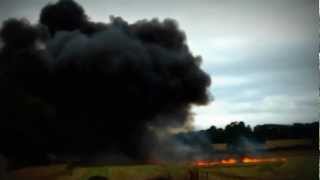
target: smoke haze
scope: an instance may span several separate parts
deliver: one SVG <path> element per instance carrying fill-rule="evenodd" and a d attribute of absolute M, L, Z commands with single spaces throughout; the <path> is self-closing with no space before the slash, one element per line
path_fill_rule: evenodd
<path fill-rule="evenodd" d="M 0 53 L 1 65 L 1 70 L 0 80 L 2 84 L 0 91 L 2 109 L 0 114 L 2 121 L 0 132 L 2 138 L 7 137 L 10 133 L 10 139 L 0 139 L 5 143 L 3 153 L 8 154 L 17 154 L 24 157 L 31 154 L 36 156 L 50 152 L 59 153 L 89 154 L 99 152 L 122 153 L 131 158 L 138 159 L 146 159 L 156 137 L 154 129 L 160 131 L 169 127 L 177 128 L 182 127 L 189 123 L 192 118 L 190 111 L 191 105 L 204 105 L 209 102 L 210 96 L 207 90 L 210 84 L 210 76 L 200 69 L 201 57 L 192 54 L 186 42 L 186 35 L 178 26 L 176 20 L 168 19 L 161 21 L 157 19 L 147 20 L 141 20 L 130 24 L 120 17 L 110 17 L 110 24 L 91 22 L 89 17 L 81 6 L 72 0 L 61 0 L 56 3 L 46 5 L 40 13 L 39 24 L 34 25 L 29 23 L 27 19 L 9 19 L 4 22 L 1 31 L 1 38 L 4 43 Z M 26 150 L 20 153 L 21 148 Z"/>

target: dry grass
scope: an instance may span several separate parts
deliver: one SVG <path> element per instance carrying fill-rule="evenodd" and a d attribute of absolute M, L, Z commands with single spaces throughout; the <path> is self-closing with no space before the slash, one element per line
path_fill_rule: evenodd
<path fill-rule="evenodd" d="M 258 148 L 266 149 L 264 150 L 269 150 L 281 148 L 291 148 L 301 146 L 312 146 L 312 142 L 313 143 L 311 139 L 283 139 L 279 140 L 269 140 L 265 142 L 266 143 L 262 145 Z M 227 151 L 227 144 L 222 143 L 218 143 L 216 144 L 212 144 L 213 149 L 214 149 L 217 151 L 222 152 Z M 249 149 L 253 147 L 248 147 Z"/>
<path fill-rule="evenodd" d="M 223 143 L 220 143 L 216 144 L 212 144 L 213 149 L 217 151 L 226 151 L 227 149 L 227 144 Z"/>
<path fill-rule="evenodd" d="M 312 140 L 310 139 L 283 139 L 281 140 L 277 140 L 267 141 L 265 144 L 265 148 L 268 149 L 285 148 L 287 148 L 299 146 L 311 146 L 312 144 Z"/>
<path fill-rule="evenodd" d="M 21 170 L 15 172 L 16 180 L 87 180 L 93 176 L 100 176 L 105 177 L 109 180 L 245 180 L 265 180 L 269 179 L 282 180 L 298 180 L 302 179 L 309 180 L 314 180 L 318 179 L 318 162 L 319 154 L 316 148 L 315 150 L 294 150 L 278 151 L 266 154 L 263 156 L 282 157 L 287 158 L 287 162 L 262 164 L 251 166 L 238 166 L 224 167 L 200 168 L 198 172 L 186 165 L 185 166 L 172 164 L 162 165 L 148 165 L 126 166 L 104 166 L 75 168 L 73 172 L 64 165 L 28 168 Z"/>

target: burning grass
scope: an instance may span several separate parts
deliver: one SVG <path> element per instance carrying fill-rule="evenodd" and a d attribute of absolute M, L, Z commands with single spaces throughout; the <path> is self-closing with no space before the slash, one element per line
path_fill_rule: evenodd
<path fill-rule="evenodd" d="M 159 164 L 155 163 L 150 165 L 143 165 L 111 166 L 103 166 L 79 167 L 74 169 L 73 173 L 67 172 L 63 166 L 53 166 L 34 168 L 25 169 L 15 172 L 16 180 L 87 180 L 93 176 L 101 176 L 106 177 L 110 180 L 149 180 L 154 179 L 177 180 L 192 180 L 191 175 L 200 177 L 196 180 L 265 180 L 269 179 L 282 180 L 298 180 L 302 179 L 309 180 L 314 180 L 318 179 L 318 154 L 310 150 L 302 150 L 298 151 L 281 151 L 272 153 L 262 157 L 246 157 L 240 158 L 238 157 L 233 160 L 226 158 L 224 162 L 229 164 L 222 164 L 222 159 L 219 160 L 219 164 L 208 166 L 193 166 L 186 164 Z M 214 163 L 213 159 L 201 162 L 204 163 Z M 280 158 L 285 158 L 285 160 Z"/>
<path fill-rule="evenodd" d="M 264 163 L 283 163 L 287 162 L 287 159 L 285 158 L 279 158 L 275 157 L 269 158 L 247 157 L 243 157 L 239 159 L 235 158 L 230 158 L 218 160 L 198 160 L 194 162 L 193 163 L 194 166 L 199 167 L 205 167 L 227 165 L 231 166 L 236 165 L 246 165 L 244 164 L 252 165 L 256 165 Z"/>

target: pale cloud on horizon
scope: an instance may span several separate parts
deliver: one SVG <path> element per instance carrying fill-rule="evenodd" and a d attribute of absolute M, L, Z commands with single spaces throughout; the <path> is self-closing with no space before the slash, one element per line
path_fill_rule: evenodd
<path fill-rule="evenodd" d="M 281 124 L 288 124 L 301 122 L 301 119 L 310 119 L 314 121 L 318 121 L 318 100 L 314 99 L 312 95 L 308 96 L 293 97 L 285 96 L 268 96 L 260 100 L 248 102 L 235 103 L 231 101 L 217 101 L 206 106 L 202 107 L 197 107 L 193 109 L 193 113 L 202 121 L 195 121 L 195 125 L 196 129 L 201 129 L 209 127 L 213 125 L 219 127 L 223 127 L 231 122 L 236 121 L 243 121 L 253 126 L 260 124 L 270 123 L 275 124 L 279 124 L 279 122 L 273 119 L 286 120 L 284 121 L 280 121 Z"/>

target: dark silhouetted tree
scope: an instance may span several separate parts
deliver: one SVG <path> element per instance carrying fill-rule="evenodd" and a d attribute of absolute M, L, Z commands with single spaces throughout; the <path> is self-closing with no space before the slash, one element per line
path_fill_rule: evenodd
<path fill-rule="evenodd" d="M 250 138 L 252 135 L 252 131 L 250 127 L 251 126 L 246 126 L 244 122 L 233 122 L 226 126 L 225 131 L 225 136 L 227 145 L 229 150 L 234 151 L 238 153 L 243 153 L 245 144 L 243 140 L 245 138 Z"/>

